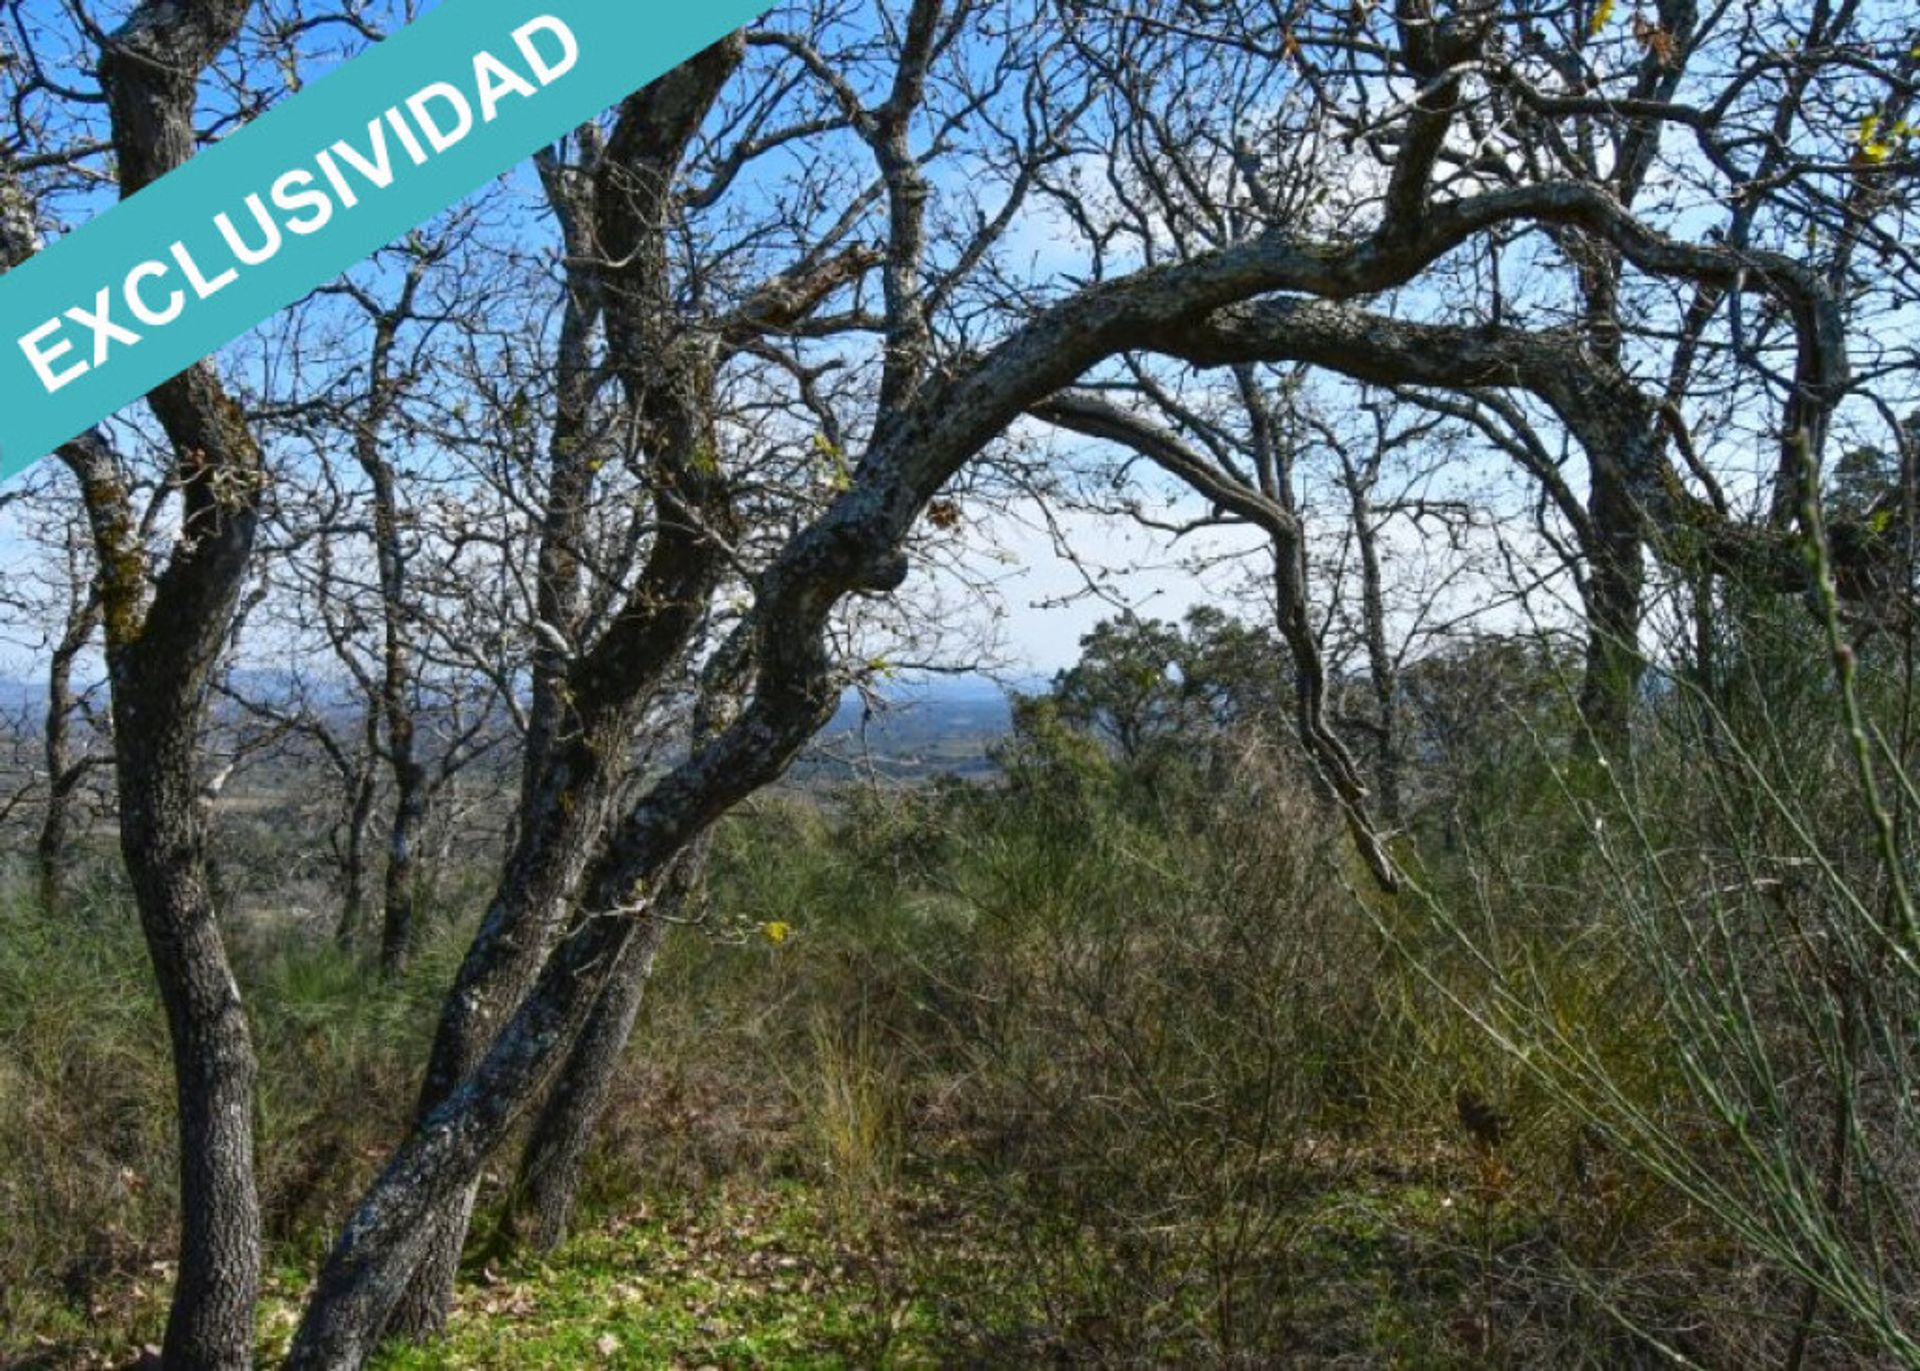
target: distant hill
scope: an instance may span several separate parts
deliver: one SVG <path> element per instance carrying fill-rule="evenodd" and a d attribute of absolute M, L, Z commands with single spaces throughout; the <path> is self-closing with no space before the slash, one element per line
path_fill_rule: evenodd
<path fill-rule="evenodd" d="M 1044 679 L 1019 679 L 1009 685 L 980 676 L 929 676 L 895 683 L 885 689 L 878 704 L 871 706 L 856 692 L 848 692 L 831 722 L 795 767 L 794 778 L 806 782 L 832 781 L 875 772 L 890 779 L 913 780 L 944 773 L 978 776 L 992 772 L 988 749 L 1011 731 L 1010 689 L 1038 692 L 1047 688 Z M 17 720 L 37 729 L 46 694 L 39 683 L 0 678 L 0 719 Z M 291 693 L 280 674 L 267 669 L 237 673 L 237 683 L 260 699 L 284 698 Z M 357 706 L 343 695 L 337 706 L 345 719 Z"/>
<path fill-rule="evenodd" d="M 44 712 L 46 696 L 44 686 L 28 682 L 0 679 L 0 717 L 9 719 L 26 713 L 36 718 Z"/>
<path fill-rule="evenodd" d="M 926 779 L 943 773 L 977 777 L 993 772 L 988 749 L 1011 731 L 1010 687 L 981 676 L 927 677 L 891 686 L 872 708 L 856 693 L 849 693 L 834 718 L 793 770 L 796 781 L 828 781 L 873 773 L 892 780 Z M 1042 689 L 1040 682 L 1018 681 L 1011 689 Z"/>

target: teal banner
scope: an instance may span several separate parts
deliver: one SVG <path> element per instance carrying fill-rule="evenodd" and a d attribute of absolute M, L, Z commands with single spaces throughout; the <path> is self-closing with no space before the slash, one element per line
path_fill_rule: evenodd
<path fill-rule="evenodd" d="M 0 280 L 0 480 L 12 475 L 351 267 L 764 10 L 768 0 L 712 0 L 696 5 L 640 0 L 444 0 L 440 5 L 172 173 L 58 241 Z"/>

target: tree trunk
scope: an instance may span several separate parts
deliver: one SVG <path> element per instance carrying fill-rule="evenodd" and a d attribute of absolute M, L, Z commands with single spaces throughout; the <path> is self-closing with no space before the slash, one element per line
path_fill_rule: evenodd
<path fill-rule="evenodd" d="M 1618 462 L 1610 454 L 1591 462 L 1589 513 L 1592 534 L 1586 585 L 1587 646 L 1579 706 L 1585 728 L 1579 736 L 1583 755 L 1616 763 L 1630 756 L 1632 716 L 1644 668 L 1639 643 L 1643 605 L 1644 574 L 1640 517 Z"/>
<path fill-rule="evenodd" d="M 1398 702 L 1398 673 L 1388 637 L 1384 576 L 1379 548 L 1380 525 L 1371 501 L 1370 484 L 1362 472 L 1349 468 L 1347 475 L 1353 530 L 1360 561 L 1362 623 L 1370 686 L 1375 708 L 1375 764 L 1381 816 L 1392 826 L 1402 822 L 1401 763 L 1397 726 Z"/>
<path fill-rule="evenodd" d="M 394 471 L 385 453 L 383 428 L 400 395 L 390 373 L 390 362 L 400 326 L 408 317 L 428 259 L 421 257 L 410 268 L 397 306 L 376 316 L 365 413 L 354 429 L 354 455 L 370 483 L 373 499 L 373 532 L 381 609 L 382 653 L 378 714 L 384 725 L 386 758 L 393 777 L 394 799 L 383 891 L 381 970 L 389 977 L 403 973 L 410 962 L 417 935 L 419 879 L 417 857 L 429 803 L 426 771 L 418 756 L 413 657 L 409 641 L 408 572 L 401 511 Z"/>
<path fill-rule="evenodd" d="M 386 976 L 395 976 L 406 972 L 418 939 L 418 900 L 420 875 L 416 857 L 428 810 L 425 771 L 412 757 L 412 731 L 410 719 L 406 727 L 407 744 L 406 763 L 395 762 L 396 795 L 394 816 L 390 832 L 384 886 L 381 967 Z"/>
<path fill-rule="evenodd" d="M 44 761 L 50 790 L 35 848 L 41 908 L 50 912 L 63 908 L 68 895 L 72 807 L 87 770 L 85 762 L 75 762 L 71 729 L 78 703 L 72 688 L 73 664 L 90 639 L 99 621 L 99 599 L 90 593 L 82 606 L 77 607 L 51 657 L 48 678 L 48 697 L 43 732 Z"/>
<path fill-rule="evenodd" d="M 611 1088 L 632 1032 L 656 956 L 668 925 L 658 918 L 649 924 L 643 935 L 630 939 L 580 1036 L 550 1088 L 524 1153 L 506 1224 L 507 1235 L 543 1252 L 552 1251 L 565 1240 L 589 1144 L 605 1109 Z"/>
<path fill-rule="evenodd" d="M 181 535 L 151 582 L 147 554 L 118 458 L 97 431 L 63 446 L 59 454 L 79 480 L 96 557 L 112 697 L 122 850 L 168 1020 L 180 1120 L 181 1255 L 163 1353 L 170 1371 L 248 1367 L 252 1361 L 260 1222 L 253 1167 L 252 1100 L 256 1064 L 240 994 L 227 962 L 208 888 L 206 849 L 195 763 L 211 675 L 222 654 L 251 561 L 266 482 L 262 452 L 212 366 L 203 361 L 151 391 L 149 403 L 172 448 L 171 485 Z M 103 46 L 99 72 L 109 111 L 121 194 L 129 197 L 192 158 L 196 147 L 194 116 L 200 75 L 240 31 L 250 0 L 145 0 Z"/>
<path fill-rule="evenodd" d="M 649 480 L 660 508 L 685 508 L 697 517 L 663 522 L 633 591 L 600 640 L 567 665 L 565 691 L 542 690 L 561 712 L 532 731 L 516 853 L 443 1013 L 421 1097 L 420 1118 L 424 1125 L 477 1066 L 525 998 L 579 893 L 581 877 L 602 841 L 650 690 L 687 650 L 721 571 L 721 549 L 709 533 L 730 528 L 731 510 L 714 456 L 721 450 L 713 403 L 717 339 L 687 326 L 675 302 L 669 235 L 674 178 L 691 141 L 746 51 L 737 34 L 689 60 L 626 102 L 597 169 L 593 190 L 592 257 L 615 265 L 595 269 L 591 292 L 573 292 L 568 313 L 583 327 L 595 307 L 604 316 L 613 367 L 644 449 L 652 453 Z M 475 1177 L 438 1197 L 409 1253 L 418 1270 L 392 1313 L 394 1335 L 419 1338 L 444 1324 L 474 1203 Z M 569 478 L 557 485 L 542 553 L 541 611 L 565 615 L 575 599 L 578 523 L 591 482 Z M 576 425 L 592 392 L 568 387 L 561 396 L 568 423 L 556 427 L 556 476 L 587 461 Z"/>
<path fill-rule="evenodd" d="M 341 914 L 336 933 L 336 941 L 341 950 L 350 952 L 359 938 L 366 911 L 367 837 L 377 793 L 377 779 L 370 763 L 353 780 L 353 795 L 347 818 L 343 865 L 343 890 Z"/>
<path fill-rule="evenodd" d="M 287 1364 L 296 1371 L 358 1367 L 373 1350 L 382 1330 L 398 1324 L 396 1310 L 452 1216 L 464 1217 L 481 1169 L 577 1040 L 631 941 L 660 936 L 648 927 L 658 916 L 648 896 L 675 861 L 723 812 L 776 777 L 808 738 L 827 721 L 837 701 L 817 640 L 820 624 L 803 620 L 792 626 L 818 664 L 806 677 L 763 692 L 742 722 L 655 785 L 602 847 L 582 888 L 584 910 L 469 1071 L 426 1112 L 363 1199 L 324 1266 Z"/>
<path fill-rule="evenodd" d="M 617 710 L 604 727 L 619 740 L 594 733 L 564 741 L 533 807 L 523 818 L 518 844 L 443 1009 L 422 1087 L 417 1116 L 423 1126 L 442 1108 L 525 996 L 580 887 L 582 875 L 602 834 L 618 777 L 612 773 L 616 758 L 624 755 L 632 720 Z M 390 1335 L 415 1339 L 432 1335 L 445 1324 L 478 1185 L 477 1177 L 439 1199 L 413 1251 L 417 1269 L 403 1299 L 392 1308 Z"/>
<path fill-rule="evenodd" d="M 1580 707 L 1584 728 L 1576 736 L 1576 753 L 1604 762 L 1621 762 L 1631 756 L 1631 722 L 1641 680 L 1640 633 L 1644 582 L 1642 516 L 1632 495 L 1631 471 L 1649 472 L 1657 465 L 1651 445 L 1652 417 L 1647 414 L 1628 425 L 1628 413 L 1603 414 L 1594 430 L 1599 440 L 1583 442 L 1589 457 L 1589 543 L 1585 604 L 1587 643 Z M 1577 231 L 1562 238 L 1581 281 L 1585 342 L 1613 374 L 1625 375 L 1622 357 L 1624 332 L 1618 315 L 1623 261 L 1614 247 Z M 1629 173 L 1620 190 L 1630 204 L 1638 187 Z"/>
<path fill-rule="evenodd" d="M 656 914 L 640 935 L 628 942 L 579 1037 L 548 1091 L 524 1150 L 514 1190 L 501 1228 L 508 1244 L 526 1244 L 538 1251 L 551 1251 L 565 1241 L 588 1148 L 606 1108 L 614 1079 L 628 1045 L 657 955 L 668 930 L 695 900 L 704 875 L 706 845 L 702 843 L 676 864 L 656 902 Z"/>
<path fill-rule="evenodd" d="M 251 1365 L 254 1306 L 258 1279 L 260 1218 L 254 1180 L 252 1103 L 256 1064 L 240 993 L 228 966 L 205 873 L 204 834 L 197 817 L 193 766 L 199 716 L 171 709 L 164 685 L 149 682 L 138 669 L 117 671 L 114 694 L 119 752 L 122 849 L 163 1000 L 172 1042 L 179 1119 L 182 1232 L 180 1267 L 163 1351 L 168 1368 L 241 1367 Z"/>
<path fill-rule="evenodd" d="M 168 1021 L 180 1119 L 182 1256 L 164 1348 L 169 1368 L 231 1368 L 251 1365 L 260 1250 L 252 1139 L 255 1059 L 241 999 L 224 952 L 209 873 L 206 794 L 195 769 L 210 680 L 223 651 L 252 554 L 263 480 L 260 451 L 211 367 L 203 362 L 160 386 L 148 398 L 175 448 L 182 525 L 195 535 L 178 543 L 143 612 L 145 561 L 114 455 L 97 433 L 68 444 L 60 453 L 80 478 L 101 567 L 101 594 L 111 688 L 122 851 Z"/>
<path fill-rule="evenodd" d="M 365 1197 L 324 1266 L 287 1364 L 294 1371 L 361 1367 L 374 1350 L 382 1331 L 399 1325 L 398 1302 L 418 1283 L 433 1244 L 445 1240 L 447 1219 L 466 1216 L 479 1171 L 512 1126 L 583 1021 L 604 974 L 583 958 L 556 958 L 541 982 L 546 992 L 530 996 L 467 1086 L 422 1120 Z M 591 947 L 590 959 L 619 958 L 636 925 L 634 919 L 609 916 L 596 921 L 576 946 Z M 550 977 L 563 973 L 574 983 L 573 993 L 551 982 Z"/>

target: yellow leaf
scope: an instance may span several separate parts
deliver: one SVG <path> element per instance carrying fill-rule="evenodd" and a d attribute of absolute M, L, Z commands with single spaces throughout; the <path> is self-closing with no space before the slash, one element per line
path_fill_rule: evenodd
<path fill-rule="evenodd" d="M 1591 23 L 1589 33 L 1594 36 L 1600 35 L 1609 23 L 1613 15 L 1615 7 L 1615 0 L 1600 0 Z"/>
<path fill-rule="evenodd" d="M 1858 154 L 1867 161 L 1875 163 L 1883 162 L 1896 151 L 1896 143 L 1879 137 L 1880 119 L 1879 114 L 1871 114 L 1862 119 L 1857 141 Z"/>
<path fill-rule="evenodd" d="M 820 467 L 829 490 L 835 493 L 841 493 L 851 488 L 852 474 L 844 453 L 823 433 L 814 435 L 813 444 L 821 459 Z"/>

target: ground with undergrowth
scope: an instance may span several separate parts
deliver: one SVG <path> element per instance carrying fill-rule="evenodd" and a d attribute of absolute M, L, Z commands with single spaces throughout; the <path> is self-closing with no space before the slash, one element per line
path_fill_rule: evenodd
<path fill-rule="evenodd" d="M 722 1185 L 694 1202 L 597 1216 L 592 1230 L 547 1257 L 491 1260 L 469 1270 L 445 1336 L 425 1346 L 391 1350 L 376 1363 L 389 1371 L 590 1366 L 697 1367 L 829 1367 L 1023 1365 L 1086 1359 L 1109 1335 L 1098 1326 L 1053 1324 L 1076 1292 L 1039 1287 L 1010 1251 L 1015 1241 L 929 1186 L 901 1192 L 849 1230 L 835 1198 L 817 1187 L 793 1182 L 760 1186 Z M 1297 1359 L 1433 1366 L 1482 1364 L 1487 1351 L 1477 1227 L 1512 1223 L 1513 1215 L 1480 1212 L 1470 1190 L 1449 1189 L 1446 1178 L 1385 1174 L 1344 1178 L 1325 1194 L 1307 1197 L 1293 1218 L 1299 1262 L 1290 1293 Z M 15 1347 L 9 1366 L 122 1367 L 155 1350 L 129 1329 L 158 1333 L 166 1295 L 163 1269 L 98 1309 L 92 1335 L 76 1321 L 65 1341 L 39 1333 L 35 1350 Z M 285 1351 L 307 1277 L 285 1269 L 268 1276 L 260 1351 L 269 1363 Z M 1180 1360 L 1177 1335 L 1163 1353 Z M 1112 1359 L 1126 1360 L 1126 1349 L 1108 1346 Z"/>
<path fill-rule="evenodd" d="M 1700 1107 L 1646 942 L 1676 924 L 1614 917 L 1586 818 L 1556 824 L 1513 782 L 1477 816 L 1501 841 L 1500 862 L 1430 873 L 1431 900 L 1388 900 L 1369 889 L 1299 777 L 1278 764 L 1139 778 L 1040 737 L 1002 785 L 764 799 L 721 831 L 704 917 L 669 940 L 587 1170 L 572 1243 L 546 1256 L 496 1249 L 511 1147 L 487 1175 L 458 1304 L 444 1339 L 382 1354 L 386 1367 L 1159 1365 L 1639 1366 L 1776 1364 L 1799 1327 L 1811 1328 L 1804 1365 L 1882 1365 L 1869 1344 L 1782 1271 L 1713 1186 L 1744 1181 L 1743 1138 Z M 106 860 L 67 911 L 38 910 L 21 883 L 0 889 L 0 1143 L 0 1366 L 126 1367 L 161 1338 L 173 1246 L 171 1077 L 161 1019 L 129 906 Z M 263 1362 L 283 1350 L 330 1236 L 405 1126 L 439 1002 L 460 954 L 485 875 L 440 890 L 440 928 L 406 978 L 387 982 L 333 946 L 324 913 L 304 918 L 261 863 L 228 917 L 261 1060 L 257 1158 L 270 1267 L 260 1313 Z M 1578 1074 L 1529 1069 L 1471 1018 L 1491 971 L 1553 1043 L 1578 1044 Z M 1501 915 L 1467 955 L 1443 928 L 1448 902 Z M 1477 1141 L 1462 1124 L 1463 1090 L 1504 1117 Z"/>
<path fill-rule="evenodd" d="M 1073 1292 L 1038 1288 L 1009 1251 L 1010 1240 L 928 1190 L 899 1197 L 860 1234 L 842 1233 L 829 1198 L 803 1185 L 747 1190 L 729 1186 L 677 1212 L 618 1215 L 546 1260 L 500 1263 L 472 1275 L 444 1340 L 385 1357 L 385 1368 L 538 1367 L 601 1364 L 663 1367 L 1032 1365 L 1080 1358 L 1102 1343 L 1099 1327 L 1055 1327 L 1052 1321 Z M 1485 1354 L 1475 1263 L 1474 1209 L 1468 1196 L 1414 1180 L 1379 1177 L 1309 1198 L 1295 1217 L 1300 1258 L 1293 1295 L 1296 1351 L 1302 1360 L 1475 1365 Z M 1112 1360 L 1126 1360 L 1128 1348 L 1107 1347 Z M 1178 1337 L 1163 1352 L 1178 1360 Z"/>

